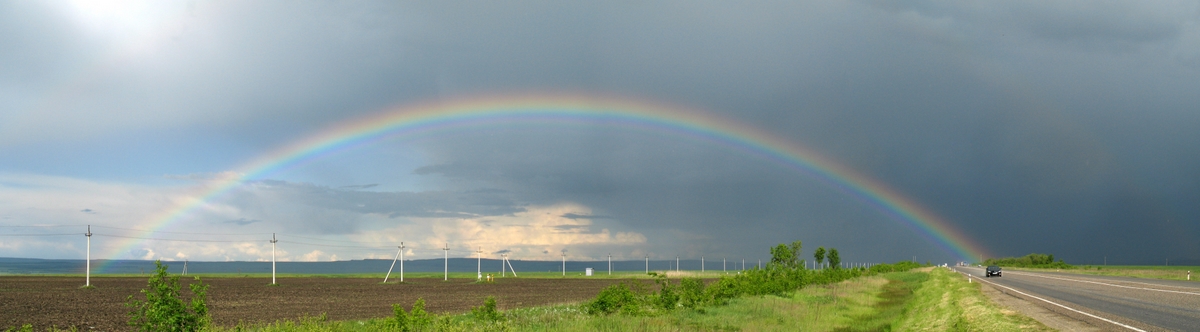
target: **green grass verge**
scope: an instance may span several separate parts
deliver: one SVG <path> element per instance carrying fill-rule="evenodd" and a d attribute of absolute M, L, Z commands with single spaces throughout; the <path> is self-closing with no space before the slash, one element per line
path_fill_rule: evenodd
<path fill-rule="evenodd" d="M 1188 280 L 1188 270 L 1194 274 L 1190 280 L 1200 282 L 1200 266 L 1117 266 L 1111 265 L 1107 266 L 1083 265 L 1073 269 L 1054 270 L 1050 269 L 1013 269 L 1017 270 L 1042 271 L 1052 271 L 1081 274 L 1098 275 L 1171 280 Z"/>
<path fill-rule="evenodd" d="M 935 268 L 928 273 L 929 277 L 920 288 L 916 289 L 907 307 L 907 313 L 894 325 L 896 330 L 911 331 L 1054 331 L 1036 320 L 1012 311 L 1000 308 L 980 291 L 981 283 L 969 283 L 960 275 L 945 268 Z"/>

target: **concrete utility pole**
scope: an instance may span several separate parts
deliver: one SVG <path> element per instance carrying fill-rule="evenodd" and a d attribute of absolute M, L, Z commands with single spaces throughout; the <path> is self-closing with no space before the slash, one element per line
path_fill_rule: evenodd
<path fill-rule="evenodd" d="M 726 267 L 726 258 L 723 257 L 722 264 L 723 269 L 723 273 L 727 272 Z"/>
<path fill-rule="evenodd" d="M 703 273 L 705 269 L 704 262 L 704 257 L 703 255 L 701 260 L 702 266 L 702 273 Z"/>
<path fill-rule="evenodd" d="M 402 247 L 398 246 L 398 251 L 391 266 L 388 272 L 385 276 L 384 284 L 385 283 L 386 283 L 390 276 L 390 274 L 396 263 L 396 262 L 402 253 Z"/>
<path fill-rule="evenodd" d="M 87 238 L 87 242 L 86 265 L 85 269 L 86 273 L 85 280 L 85 286 L 90 287 L 90 237 L 93 235 L 90 231 L 90 224 L 87 227 L 87 233 L 84 234 Z"/>
<path fill-rule="evenodd" d="M 446 245 L 443 249 L 445 254 L 444 263 L 444 281 L 448 281 L 448 252 L 449 248 L 448 247 L 448 243 L 446 243 Z"/>
<path fill-rule="evenodd" d="M 477 281 L 482 279 L 481 268 L 481 255 L 482 251 L 480 246 L 477 252 Z"/>
<path fill-rule="evenodd" d="M 680 271 L 679 260 L 679 256 L 677 255 L 676 269 L 678 273 Z"/>
<path fill-rule="evenodd" d="M 648 275 L 648 255 L 645 256 L 646 264 L 646 272 Z"/>
<path fill-rule="evenodd" d="M 405 247 L 403 242 L 401 242 L 400 248 L 401 252 L 400 257 L 400 282 L 404 282 L 404 256 L 403 251 Z"/>
<path fill-rule="evenodd" d="M 612 270 L 611 253 L 609 253 L 608 256 L 608 275 L 611 275 Z"/>
<path fill-rule="evenodd" d="M 271 242 L 272 246 L 272 283 L 270 284 L 277 284 L 276 281 L 276 265 L 275 248 L 277 241 L 275 237 L 275 233 L 273 233 Z"/>
<path fill-rule="evenodd" d="M 563 275 L 565 278 L 565 257 L 566 249 L 563 249 L 562 252 L 562 267 Z"/>

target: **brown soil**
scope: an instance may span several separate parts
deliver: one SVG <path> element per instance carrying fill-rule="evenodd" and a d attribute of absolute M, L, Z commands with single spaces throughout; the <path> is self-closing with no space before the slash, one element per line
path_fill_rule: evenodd
<path fill-rule="evenodd" d="M 204 283 L 210 284 L 208 306 L 215 323 L 224 326 L 235 325 L 239 322 L 273 322 L 277 320 L 294 320 L 300 317 L 327 314 L 329 319 L 340 320 L 389 317 L 392 303 L 399 303 L 408 309 L 417 298 L 424 298 L 431 313 L 463 312 L 480 305 L 488 295 L 495 296 L 501 309 L 583 301 L 592 298 L 604 287 L 622 281 L 618 279 L 500 279 L 491 284 L 478 284 L 469 279 L 442 280 L 438 279 L 407 279 L 404 284 L 381 284 L 379 279 L 345 278 L 281 278 L 278 286 L 268 286 L 269 280 L 258 278 L 204 278 Z M 44 330 L 52 325 L 61 328 L 76 327 L 80 330 L 111 331 L 131 330 L 125 323 L 128 310 L 124 305 L 128 296 L 144 298 L 139 291 L 147 286 L 147 278 L 92 278 L 93 289 L 81 289 L 82 279 L 77 277 L 0 277 L 0 331 L 33 323 L 35 330 Z M 187 286 L 191 279 L 180 279 L 185 298 L 191 294 Z"/>

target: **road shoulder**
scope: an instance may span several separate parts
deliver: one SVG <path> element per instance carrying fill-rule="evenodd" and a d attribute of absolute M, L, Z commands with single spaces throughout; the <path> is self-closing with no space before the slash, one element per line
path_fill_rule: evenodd
<path fill-rule="evenodd" d="M 1048 310 L 1042 306 L 1028 301 L 1020 297 L 1020 294 L 1013 294 L 986 284 L 980 287 L 984 295 L 1004 310 L 1014 311 L 1034 319 L 1051 328 L 1061 331 L 1107 331 L 1105 329 L 1092 325 L 1080 320 Z"/>

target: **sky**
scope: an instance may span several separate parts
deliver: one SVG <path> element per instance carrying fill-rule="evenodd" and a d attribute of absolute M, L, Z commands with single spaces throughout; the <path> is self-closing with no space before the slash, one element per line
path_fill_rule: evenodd
<path fill-rule="evenodd" d="M 393 257 L 403 241 L 407 258 L 474 257 L 542 260 L 639 259 L 767 259 L 772 244 L 801 240 L 807 258 L 817 246 L 839 248 L 843 262 L 942 261 L 1046 253 L 1076 264 L 1200 264 L 1200 33 L 1200 5 L 1193 1 L 607 1 L 603 2 L 213 1 L 0 1 L 0 257 L 77 259 L 85 257 L 90 224 L 92 258 L 231 261 L 270 260 L 273 232 L 280 261 L 319 261 Z M 266 169 L 281 152 L 389 114 L 408 114 L 476 100 L 572 99 L 600 105 L 658 105 L 615 110 L 632 117 L 670 115 L 661 126 L 581 118 L 566 121 L 496 116 L 483 106 L 477 119 L 416 130 L 399 129 Z M 756 148 L 763 138 L 826 163 L 804 166 Z M 881 187 L 926 215 L 912 219 L 872 198 Z M 686 133 L 677 124 L 704 118 L 729 139 Z M 847 178 L 879 186 L 855 188 Z"/>

